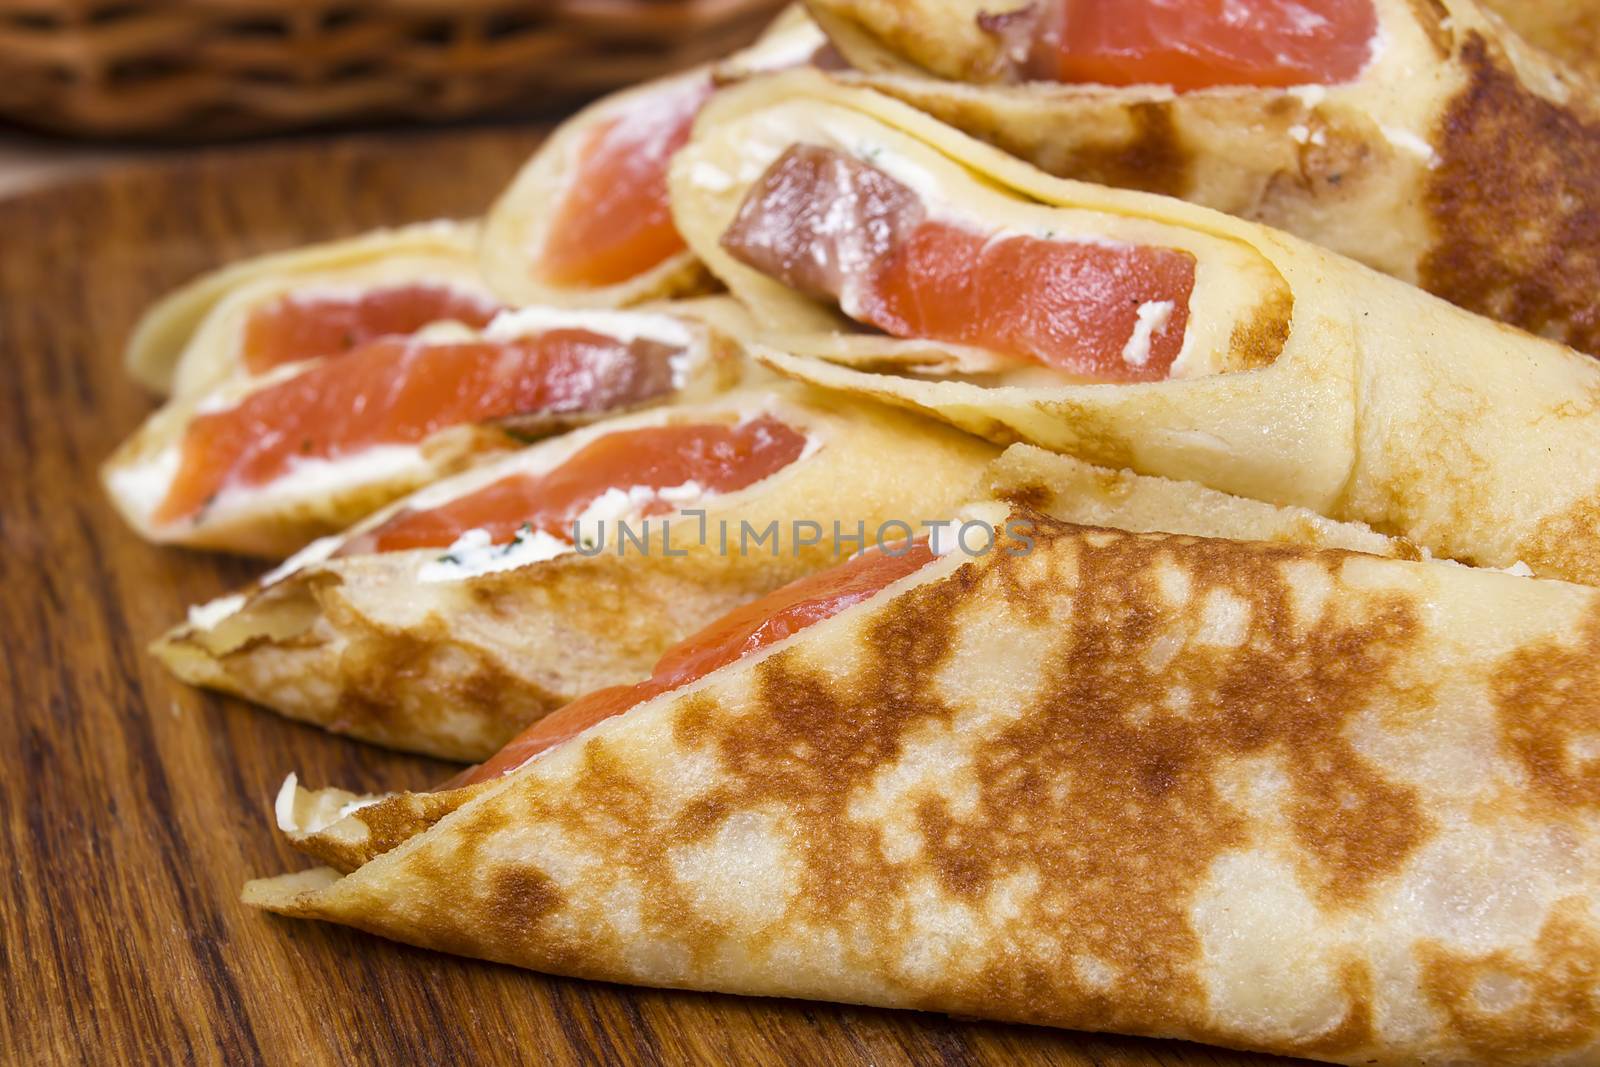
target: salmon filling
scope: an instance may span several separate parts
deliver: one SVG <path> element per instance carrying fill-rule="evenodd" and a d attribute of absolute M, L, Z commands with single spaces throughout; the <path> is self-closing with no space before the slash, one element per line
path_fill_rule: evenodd
<path fill-rule="evenodd" d="M 287 363 L 346 354 L 381 337 L 410 335 L 433 323 L 452 320 L 480 330 L 503 308 L 492 299 L 444 285 L 420 283 L 375 287 L 354 295 L 320 296 L 282 295 L 251 313 L 245 327 L 242 348 L 243 364 L 254 375 Z"/>
<path fill-rule="evenodd" d="M 693 121 L 714 90 L 709 77 L 667 86 L 632 102 L 626 111 L 590 129 L 578 150 L 577 161 L 534 268 L 539 280 L 556 286 L 597 287 L 622 283 L 657 266 L 687 248 L 672 222 L 666 183 L 667 168 L 674 153 L 687 142 Z"/>
<path fill-rule="evenodd" d="M 514 474 L 436 508 L 402 512 L 342 548 L 339 555 L 446 546 L 471 529 L 487 530 L 492 544 L 509 543 L 525 526 L 571 542 L 574 523 L 592 503 L 613 488 L 625 491 L 639 486 L 658 491 L 692 484 L 697 498 L 741 490 L 774 474 L 799 458 L 807 441 L 803 434 L 768 414 L 742 423 L 669 425 L 607 433 L 576 452 L 560 466 L 544 474 Z M 658 495 L 641 507 L 644 515 L 661 514 L 678 506 Z"/>
<path fill-rule="evenodd" d="M 884 171 L 834 149 L 796 144 L 775 161 L 752 188 L 720 244 L 734 258 L 813 298 L 836 302 L 849 317 L 895 336 L 974 346 L 1031 361 L 1094 381 L 1129 382 L 1165 379 L 1182 348 L 1197 265 L 1193 254 L 1168 248 L 981 231 L 931 218 L 919 194 Z"/>
<path fill-rule="evenodd" d="M 1150 84 L 1169 86 L 1180 92 L 1227 86 L 1279 87 L 1350 82 L 1358 77 L 1372 57 L 1379 21 L 1373 0 L 1050 0 L 1041 8 L 1033 8 L 1024 76 L 1037 80 L 1122 86 Z"/>
<path fill-rule="evenodd" d="M 667 651 L 657 663 L 650 678 L 634 685 L 605 688 L 579 698 L 530 726 L 487 761 L 467 771 L 439 788 L 455 788 L 499 777 L 600 722 L 659 695 L 691 683 L 724 666 L 786 638 L 874 596 L 894 582 L 922 568 L 936 558 L 926 540 L 901 545 L 898 556 L 885 551 L 870 551 L 824 571 L 799 579 L 733 611 Z"/>
<path fill-rule="evenodd" d="M 374 446 L 415 444 L 450 426 L 531 416 L 596 412 L 627 406 L 665 395 L 674 388 L 673 358 L 682 348 L 643 339 L 625 342 L 584 329 L 557 329 L 510 341 L 432 344 L 410 339 L 381 338 L 339 359 L 317 363 L 296 376 L 251 392 L 231 408 L 197 415 L 188 425 L 180 444 L 180 462 L 166 496 L 152 517 L 160 524 L 196 516 L 225 488 L 262 486 L 290 473 L 297 463 L 353 456 Z"/>

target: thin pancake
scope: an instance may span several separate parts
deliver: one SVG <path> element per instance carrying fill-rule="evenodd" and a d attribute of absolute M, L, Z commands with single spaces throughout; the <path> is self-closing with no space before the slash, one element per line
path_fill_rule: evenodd
<path fill-rule="evenodd" d="M 343 877 L 324 869 L 249 884 L 245 901 L 287 914 L 331 920 L 428 947 L 590 978 L 751 994 L 810 997 L 1195 1040 L 1351 1064 L 1600 1063 L 1600 785 L 1594 757 L 1600 722 L 1600 590 L 1461 568 L 1290 546 L 1087 529 L 1019 513 L 1033 524 L 1032 552 L 940 560 L 845 613 L 626 713 L 476 790 L 449 815 L 431 809 L 449 796 L 418 797 L 392 848 Z"/>
<path fill-rule="evenodd" d="M 869 542 L 883 523 L 945 519 L 967 496 L 994 447 L 944 425 L 892 410 L 781 384 L 777 389 L 737 392 L 715 401 L 624 417 L 538 445 L 403 498 L 321 548 L 304 566 L 201 608 L 154 644 L 153 652 L 181 679 L 241 696 L 303 721 L 378 744 L 466 761 L 484 760 L 525 726 L 590 690 L 637 681 L 666 648 L 727 611 L 862 547 L 844 540 L 862 533 Z M 382 552 L 338 553 L 389 523 L 514 477 L 555 469 L 590 444 L 651 427 L 731 422 L 762 416 L 805 435 L 805 449 L 792 463 L 746 488 L 677 505 L 647 522 L 622 514 L 607 522 L 604 550 L 572 551 L 494 572 L 429 575 L 449 544 Z M 614 519 L 625 518 L 642 542 L 621 540 Z"/>
<path fill-rule="evenodd" d="M 809 382 L 926 411 L 1004 444 L 1021 440 L 1105 466 L 1183 480 L 1274 504 L 1299 506 L 1409 540 L 1437 555 L 1492 568 L 1525 563 L 1541 576 L 1600 583 L 1600 402 L 1600 365 L 1586 356 L 1486 320 L 1278 231 L 1169 198 L 1055 179 L 881 94 L 841 87 L 813 73 L 798 72 L 732 91 L 717 101 L 673 169 L 673 187 L 680 230 L 768 331 L 752 351 L 772 368 Z M 928 195 L 990 225 L 1191 248 L 1201 271 L 1189 305 L 1187 349 L 1170 378 L 1126 384 L 1083 383 L 1036 366 L 1020 377 L 1010 364 L 982 365 L 970 347 L 870 333 L 822 303 L 738 261 L 720 245 L 757 180 L 794 145 L 823 143 L 917 178 Z M 1203 291 L 1206 268 L 1222 262 L 1221 282 Z M 734 179 L 714 189 L 702 179 L 713 170 Z"/>

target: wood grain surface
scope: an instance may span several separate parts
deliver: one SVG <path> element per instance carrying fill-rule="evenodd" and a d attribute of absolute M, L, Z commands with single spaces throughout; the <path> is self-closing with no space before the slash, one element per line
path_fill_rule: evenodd
<path fill-rule="evenodd" d="M 96 481 L 96 466 L 154 405 L 120 372 L 120 345 L 142 307 L 198 271 L 237 257 L 391 223 L 480 212 L 538 139 L 532 130 L 493 131 L 249 150 L 127 171 L 0 204 L 0 701 L 0 797 L 5 829 L 0 916 L 0 1063 L 644 1063 L 1239 1065 L 1284 1062 L 1173 1043 L 1148 1042 L 828 1005 L 633 989 L 548 977 L 408 948 L 341 928 L 267 917 L 237 902 L 246 878 L 307 865 L 277 838 L 268 815 L 283 774 L 370 790 L 425 787 L 445 775 L 444 765 L 363 746 L 174 683 L 143 650 L 190 605 L 252 576 L 253 564 L 147 546 L 116 520 Z"/>

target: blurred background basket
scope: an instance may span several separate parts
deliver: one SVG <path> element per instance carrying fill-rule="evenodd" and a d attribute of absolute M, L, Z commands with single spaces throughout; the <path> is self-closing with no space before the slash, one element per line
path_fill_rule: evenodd
<path fill-rule="evenodd" d="M 0 120 L 53 133 L 128 140 L 202 140 L 379 120 L 445 120 L 494 114 L 546 114 L 604 91 L 719 56 L 752 40 L 781 7 L 784 0 L 0 0 Z"/>

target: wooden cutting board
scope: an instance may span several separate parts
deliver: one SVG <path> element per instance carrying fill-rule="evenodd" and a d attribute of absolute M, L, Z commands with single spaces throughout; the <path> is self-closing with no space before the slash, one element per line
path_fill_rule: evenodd
<path fill-rule="evenodd" d="M 0 966 L 7 1002 L 0 1011 L 0 1063 L 637 1063 L 1239 1065 L 1285 1062 L 1194 1047 L 970 1022 L 923 1014 L 629 988 L 548 977 L 395 945 L 351 930 L 266 916 L 237 902 L 246 878 L 306 866 L 271 829 L 269 803 L 286 772 L 362 790 L 425 787 L 447 775 L 446 765 L 365 746 L 176 684 L 143 651 L 185 609 L 253 576 L 258 564 L 145 546 L 114 516 L 96 481 L 97 466 L 154 406 L 120 371 L 120 346 L 142 308 L 199 271 L 245 255 L 412 220 L 480 213 L 539 139 L 536 131 L 512 130 L 250 149 L 130 170 L 0 204 L 0 702 L 0 794 L 6 833 L 0 863 Z"/>

